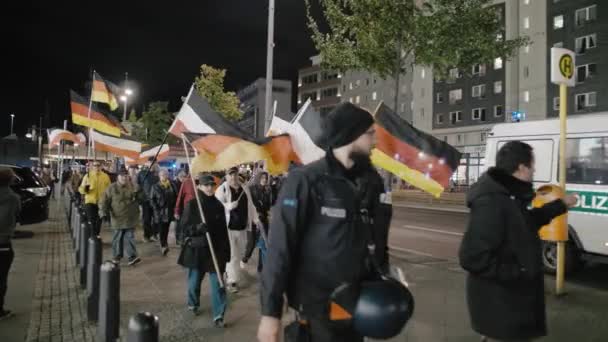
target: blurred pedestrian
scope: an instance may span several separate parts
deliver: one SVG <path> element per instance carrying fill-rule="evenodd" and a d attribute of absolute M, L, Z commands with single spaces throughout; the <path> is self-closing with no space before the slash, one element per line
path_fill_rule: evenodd
<path fill-rule="evenodd" d="M 91 223 L 94 235 L 99 235 L 101 226 L 101 221 L 99 218 L 99 211 L 98 202 L 104 192 L 111 183 L 109 176 L 105 172 L 101 171 L 101 163 L 98 161 L 93 161 L 89 170 L 86 175 L 85 174 L 78 191 L 84 196 L 85 210 L 87 220 Z"/>
<path fill-rule="evenodd" d="M 139 204 L 141 200 L 137 190 L 130 181 L 127 170 L 122 170 L 117 177 L 117 181 L 109 186 L 100 199 L 99 208 L 99 214 L 102 219 L 106 218 L 110 218 L 111 228 L 114 230 L 112 242 L 113 263 L 119 264 L 123 256 L 123 246 L 126 246 L 126 252 L 128 260 L 128 265 L 135 265 L 141 261 L 137 254 L 135 239 L 135 227 L 138 221 Z"/>
<path fill-rule="evenodd" d="M 186 177 L 182 182 L 181 186 L 178 193 L 175 207 L 174 212 L 174 217 L 176 221 L 176 231 L 175 229 L 176 243 L 179 245 L 181 245 L 183 241 L 183 224 L 181 218 L 185 205 L 191 200 L 195 197 L 194 186 L 190 177 Z"/>
<path fill-rule="evenodd" d="M 139 188 L 143 191 L 146 201 L 142 202 L 142 216 L 144 235 L 144 242 L 157 241 L 157 237 L 158 231 L 155 230 L 155 226 L 153 223 L 153 210 L 150 202 L 152 186 L 159 182 L 158 173 L 158 165 L 152 165 L 153 158 L 150 159 L 138 174 L 138 182 Z"/>
<path fill-rule="evenodd" d="M 259 216 L 260 223 L 253 226 L 252 229 L 248 234 L 248 241 L 245 255 L 242 261 L 247 264 L 256 246 L 259 250 L 258 268 L 257 268 L 258 272 L 261 272 L 266 250 L 266 239 L 268 235 L 268 230 L 270 210 L 273 202 L 273 195 L 269 180 L 269 174 L 263 170 L 257 178 L 258 183 L 251 186 L 251 190 L 252 200 Z"/>
<path fill-rule="evenodd" d="M 530 208 L 535 194 L 532 182 L 535 170 L 535 158 L 531 145 L 518 141 L 505 143 L 496 156 L 496 166 L 489 169 L 470 190 L 467 195 L 467 204 L 471 211 L 467 230 L 464 235 L 459 252 L 460 264 L 468 272 L 466 283 L 467 302 L 473 330 L 486 337 L 498 341 L 529 341 L 547 335 L 544 288 L 544 278 L 541 254 L 541 241 L 537 231 L 556 217 L 567 212 L 577 201 L 575 195 L 568 195 L 562 200 L 556 200 L 539 208 Z"/>
<path fill-rule="evenodd" d="M 10 268 L 14 259 L 14 253 L 11 242 L 21 208 L 21 204 L 19 196 L 13 192 L 10 186 L 16 177 L 11 169 L 6 167 L 0 167 L 0 320 L 5 319 L 12 316 L 12 312 L 4 307 L 7 288 L 8 277 Z"/>
<path fill-rule="evenodd" d="M 152 186 L 150 194 L 150 202 L 153 212 L 153 222 L 159 235 L 160 240 L 161 252 L 164 257 L 169 251 L 168 240 L 169 227 L 174 217 L 174 212 L 177 196 L 177 190 L 169 177 L 167 170 L 164 169 L 159 172 L 159 182 Z"/>
<path fill-rule="evenodd" d="M 227 305 L 225 289 L 220 287 L 218 276 L 223 277 L 226 265 L 230 258 L 230 245 L 227 231 L 224 207 L 214 195 L 213 189 L 215 185 L 212 175 L 200 175 L 199 180 L 198 191 L 206 224 L 202 223 L 198 206 L 196 199 L 192 199 L 186 204 L 183 218 L 185 242 L 177 262 L 188 269 L 188 307 L 194 314 L 198 314 L 200 305 L 200 289 L 205 273 L 209 273 L 209 279 L 212 305 L 213 321 L 216 327 L 224 327 L 224 318 Z M 208 231 L 219 269 L 219 276 L 214 266 L 211 250 L 206 237 Z"/>

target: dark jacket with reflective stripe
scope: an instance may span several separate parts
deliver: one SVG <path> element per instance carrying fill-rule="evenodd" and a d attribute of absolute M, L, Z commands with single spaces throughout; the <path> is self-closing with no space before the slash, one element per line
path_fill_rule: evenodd
<path fill-rule="evenodd" d="M 371 166 L 360 173 L 354 182 L 347 178 L 347 172 L 332 155 L 328 154 L 325 158 L 290 172 L 289 176 L 283 185 L 273 210 L 271 219 L 268 252 L 263 271 L 261 285 L 262 315 L 280 317 L 283 303 L 283 293 L 287 294 L 289 305 L 309 316 L 321 316 L 328 313 L 329 297 L 336 287 L 346 282 L 358 282 L 372 275 L 367 254 L 367 246 L 372 230 L 376 248 L 376 258 L 381 267 L 388 267 L 387 237 L 392 211 L 391 201 L 379 201 L 385 197 L 383 183 L 379 175 Z M 368 209 L 372 229 L 362 223 L 360 212 L 363 208 Z"/>

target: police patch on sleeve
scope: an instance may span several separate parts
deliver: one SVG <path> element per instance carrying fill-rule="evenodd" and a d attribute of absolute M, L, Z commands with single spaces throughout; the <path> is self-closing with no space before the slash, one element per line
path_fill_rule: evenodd
<path fill-rule="evenodd" d="M 380 203 L 391 205 L 392 205 L 392 193 L 388 192 L 386 193 L 381 193 L 380 196 Z"/>
<path fill-rule="evenodd" d="M 284 207 L 285 206 L 295 208 L 297 207 L 297 200 L 295 199 L 289 198 L 285 198 L 282 203 Z"/>

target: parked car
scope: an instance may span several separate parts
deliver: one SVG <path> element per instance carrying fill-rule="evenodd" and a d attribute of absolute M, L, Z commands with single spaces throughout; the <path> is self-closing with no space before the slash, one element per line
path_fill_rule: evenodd
<path fill-rule="evenodd" d="M 38 223 L 47 220 L 49 216 L 49 206 L 50 188 L 29 168 L 12 165 L 0 165 L 6 167 L 10 167 L 16 175 L 16 180 L 10 188 L 20 197 L 22 210 L 18 219 L 20 224 L 23 225 Z"/>

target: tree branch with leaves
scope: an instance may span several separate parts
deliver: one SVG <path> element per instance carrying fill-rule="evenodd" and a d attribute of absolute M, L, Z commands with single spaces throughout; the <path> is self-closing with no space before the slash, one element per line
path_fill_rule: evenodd
<path fill-rule="evenodd" d="M 195 82 L 195 88 L 198 93 L 209 101 L 210 106 L 217 112 L 221 114 L 229 120 L 236 121 L 242 118 L 243 113 L 239 108 L 240 102 L 235 92 L 225 91 L 224 86 L 224 81 L 226 74 L 226 69 L 218 69 L 208 65 L 202 64 L 200 72 L 200 76 L 196 77 Z"/>

